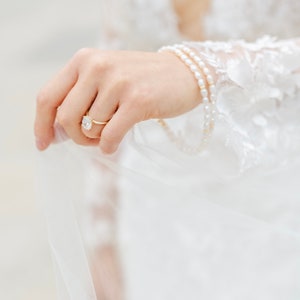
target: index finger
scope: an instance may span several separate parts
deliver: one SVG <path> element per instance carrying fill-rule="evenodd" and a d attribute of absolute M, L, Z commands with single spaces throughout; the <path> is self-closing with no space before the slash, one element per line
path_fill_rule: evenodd
<path fill-rule="evenodd" d="M 52 141 L 54 137 L 54 124 L 58 107 L 59 107 L 64 100 L 68 93 L 70 91 L 77 81 L 78 76 L 78 72 L 76 67 L 71 61 L 39 92 L 36 103 L 36 113 L 35 118 L 34 131 L 36 139 L 36 145 L 39 150 L 43 150 L 47 148 Z"/>

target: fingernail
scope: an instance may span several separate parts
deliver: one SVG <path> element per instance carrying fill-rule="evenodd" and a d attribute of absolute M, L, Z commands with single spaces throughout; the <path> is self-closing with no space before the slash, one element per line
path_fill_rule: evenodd
<path fill-rule="evenodd" d="M 44 141 L 37 139 L 36 140 L 36 147 L 39 148 L 37 149 L 41 151 L 46 149 L 48 145 L 49 144 Z"/>
<path fill-rule="evenodd" d="M 100 149 L 102 153 L 102 154 L 107 155 L 113 155 L 116 151 L 118 147 L 117 143 L 116 145 L 110 145 L 108 148 L 105 144 L 105 146 L 101 145 L 101 141 L 100 144 Z"/>

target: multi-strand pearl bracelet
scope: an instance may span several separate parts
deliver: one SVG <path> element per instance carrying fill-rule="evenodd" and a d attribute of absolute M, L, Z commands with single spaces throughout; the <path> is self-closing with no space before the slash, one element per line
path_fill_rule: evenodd
<path fill-rule="evenodd" d="M 182 45 L 175 45 L 173 46 L 166 46 L 161 48 L 158 52 L 167 51 L 172 52 L 182 60 L 184 64 L 188 67 L 193 74 L 198 84 L 200 90 L 200 94 L 202 99 L 204 112 L 203 129 L 203 133 L 202 138 L 198 146 L 194 146 L 188 145 L 183 141 L 181 137 L 177 136 L 175 132 L 174 133 L 164 119 L 159 119 L 158 122 L 165 130 L 169 138 L 173 142 L 183 151 L 190 154 L 195 154 L 201 152 L 205 148 L 212 133 L 214 126 L 216 114 L 216 89 L 213 77 L 209 69 L 203 60 L 192 51 L 189 47 Z"/>

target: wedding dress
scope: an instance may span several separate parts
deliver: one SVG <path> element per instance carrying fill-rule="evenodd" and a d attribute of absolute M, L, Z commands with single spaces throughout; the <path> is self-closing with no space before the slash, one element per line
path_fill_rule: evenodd
<path fill-rule="evenodd" d="M 39 157 L 39 189 L 48 223 L 50 244 L 55 264 L 60 299 L 85 300 L 107 299 L 150 300 L 227 300 L 300 300 L 300 42 L 296 38 L 300 36 L 300 2 L 296 0 L 213 0 L 203 22 L 206 42 L 183 42 L 206 59 L 217 75 L 217 117 L 213 134 L 205 150 L 195 155 L 187 154 L 171 141 L 156 120 L 150 120 L 136 125 L 128 135 L 115 155 L 103 157 L 97 149 L 79 147 L 69 141 L 57 130 L 57 143 Z M 178 20 L 170 0 L 115 0 L 101 2 L 102 25 L 100 48 L 156 50 L 160 47 L 187 39 L 178 31 Z M 184 143 L 193 144 L 198 142 L 201 134 L 202 104 L 189 113 L 166 121 Z"/>

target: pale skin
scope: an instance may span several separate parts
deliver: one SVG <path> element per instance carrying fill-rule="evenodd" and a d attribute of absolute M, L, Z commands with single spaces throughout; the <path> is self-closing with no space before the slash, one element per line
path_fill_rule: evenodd
<path fill-rule="evenodd" d="M 184 113 L 194 108 L 201 103 L 201 99 L 196 82 L 188 68 L 172 53 L 140 52 L 110 51 L 103 51 L 96 49 L 80 49 L 71 59 L 61 71 L 40 90 L 37 99 L 35 123 L 34 127 L 37 149 L 44 150 L 50 145 L 54 138 L 54 126 L 56 122 L 62 126 L 68 136 L 76 143 L 80 145 L 93 146 L 99 145 L 103 153 L 111 154 L 116 151 L 119 145 L 126 134 L 136 123 L 150 119 L 170 118 Z M 209 1 L 185 1 L 185 6 L 179 0 L 174 0 L 174 9 L 178 15 L 180 30 L 191 38 L 202 39 L 200 31 L 196 31 L 201 15 L 207 10 Z M 109 121 L 105 126 L 94 125 L 89 132 L 81 128 L 81 119 L 88 112 L 92 118 L 98 121 Z"/>
<path fill-rule="evenodd" d="M 184 113 L 196 107 L 201 101 L 196 81 L 186 66 L 172 53 L 133 52 L 117 51 L 103 51 L 95 49 L 83 49 L 78 51 L 65 67 L 41 90 L 37 98 L 35 133 L 38 149 L 43 150 L 47 148 L 54 138 L 54 125 L 56 121 L 61 125 L 71 139 L 76 143 L 82 145 L 99 145 L 102 151 L 109 154 L 115 152 L 128 130 L 136 123 L 149 119 L 170 118 Z M 81 127 L 81 119 L 88 112 L 93 119 L 108 122 L 105 126 L 94 125 L 89 132 Z"/>

